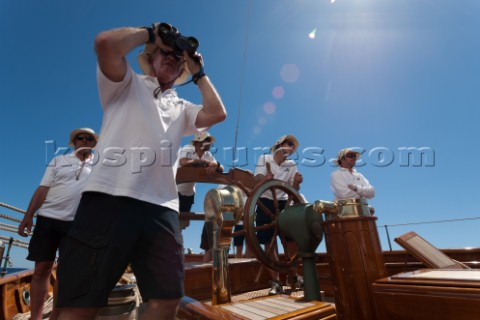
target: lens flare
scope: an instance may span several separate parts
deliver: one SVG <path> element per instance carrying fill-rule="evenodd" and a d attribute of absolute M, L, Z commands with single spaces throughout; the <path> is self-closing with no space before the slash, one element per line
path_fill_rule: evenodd
<path fill-rule="evenodd" d="M 299 77 L 300 73 L 300 71 L 297 65 L 295 64 L 286 64 L 282 66 L 280 73 L 280 75 L 283 81 L 287 83 L 293 83 L 297 81 Z"/>
<path fill-rule="evenodd" d="M 272 102 L 266 102 L 263 107 L 264 112 L 267 114 L 271 114 L 275 113 L 276 109 L 276 105 Z"/>
<path fill-rule="evenodd" d="M 313 29 L 309 34 L 308 37 L 311 39 L 315 39 L 316 35 L 317 28 Z"/>
<path fill-rule="evenodd" d="M 273 88 L 272 93 L 273 97 L 277 99 L 281 99 L 283 96 L 285 92 L 282 86 L 277 86 Z"/>

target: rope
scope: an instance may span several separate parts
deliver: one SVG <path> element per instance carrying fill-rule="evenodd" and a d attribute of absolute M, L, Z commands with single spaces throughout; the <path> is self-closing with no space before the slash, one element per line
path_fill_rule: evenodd
<path fill-rule="evenodd" d="M 23 241 L 15 239 L 13 239 L 12 245 L 14 245 L 23 248 L 28 249 L 28 242 Z M 0 235 L 0 240 L 3 240 L 7 242 L 11 239 L 9 237 L 1 236 Z"/>
<path fill-rule="evenodd" d="M 2 230 L 10 232 L 17 233 L 18 229 L 13 227 L 7 228 L 9 227 L 6 227 L 0 226 L 0 230 Z"/>
<path fill-rule="evenodd" d="M 16 222 L 20 223 L 21 221 L 20 219 L 14 218 L 4 214 L 0 214 L 0 218 L 2 218 Z"/>
<path fill-rule="evenodd" d="M 42 313 L 42 319 L 48 319 L 53 309 L 53 296 L 51 296 L 45 301 Z M 13 320 L 30 320 L 31 313 L 30 311 L 26 313 L 19 313 L 15 315 L 12 319 Z"/>
<path fill-rule="evenodd" d="M 25 214 L 26 212 L 26 211 L 9 205 L 2 202 L 0 202 L 0 206 L 2 206 L 11 210 L 19 212 Z"/>
<path fill-rule="evenodd" d="M 0 223 L 0 227 L 3 227 L 17 230 L 18 228 L 18 226 L 15 226 L 3 223 Z"/>
<path fill-rule="evenodd" d="M 379 227 L 383 227 L 388 226 L 386 227 L 405 226 L 411 225 L 426 224 L 438 223 L 455 222 L 462 221 L 479 220 L 480 218 L 480 217 L 473 217 L 469 218 L 459 218 L 455 219 L 437 220 L 432 221 L 414 222 L 397 224 L 393 224 L 378 226 Z"/>
<path fill-rule="evenodd" d="M 242 103 L 243 91 L 245 72 L 245 68 L 247 53 L 248 39 L 251 13 L 252 1 L 250 0 L 249 2 L 247 18 L 247 27 L 245 33 L 245 39 L 241 70 L 240 89 L 238 105 L 237 112 L 237 116 L 235 130 L 235 135 L 233 153 L 233 159 L 232 164 L 235 168 L 236 153 L 238 140 L 238 133 L 240 117 L 240 112 Z"/>

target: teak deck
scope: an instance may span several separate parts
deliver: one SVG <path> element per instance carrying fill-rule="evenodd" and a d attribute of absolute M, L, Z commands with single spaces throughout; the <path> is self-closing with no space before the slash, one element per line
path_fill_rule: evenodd
<path fill-rule="evenodd" d="M 262 320 L 266 319 L 277 320 L 295 319 L 300 320 L 331 320 L 336 319 L 335 310 L 334 306 L 329 303 L 317 301 L 305 302 L 298 298 L 276 295 L 278 296 L 265 297 L 234 303 L 226 304 L 218 306 L 212 306 L 204 304 L 189 298 L 183 298 L 177 319 L 183 319 L 200 320 L 204 319 L 255 320 Z"/>

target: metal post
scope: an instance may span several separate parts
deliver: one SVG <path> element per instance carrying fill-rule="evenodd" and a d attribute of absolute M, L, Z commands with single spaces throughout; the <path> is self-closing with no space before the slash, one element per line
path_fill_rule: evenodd
<path fill-rule="evenodd" d="M 385 226 L 387 237 L 388 243 L 390 251 L 394 251 L 392 249 L 392 247 L 390 239 L 388 230 L 388 226 L 386 224 Z"/>
<path fill-rule="evenodd" d="M 7 266 L 10 260 L 10 255 L 9 255 L 12 244 L 14 239 L 12 238 L 14 237 L 10 237 L 8 245 L 7 250 L 6 256 L 2 259 L 4 259 L 4 264 L 3 268 L 1 272 L 1 277 L 3 277 L 6 275 L 7 271 Z"/>

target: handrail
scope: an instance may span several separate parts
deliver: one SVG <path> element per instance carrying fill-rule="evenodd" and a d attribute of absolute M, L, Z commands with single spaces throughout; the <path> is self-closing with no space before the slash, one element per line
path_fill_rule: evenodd
<path fill-rule="evenodd" d="M 179 220 L 198 221 L 204 221 L 205 219 L 205 214 L 203 213 L 185 212 L 180 212 L 179 215 Z"/>
<path fill-rule="evenodd" d="M 177 169 L 176 180 L 177 184 L 193 182 L 198 183 L 205 183 L 233 185 L 238 185 L 244 192 L 253 189 L 257 183 L 252 172 L 251 171 L 238 168 L 232 168 L 226 173 L 220 173 L 216 172 L 213 174 L 207 174 L 206 169 L 201 167 L 181 167 Z"/>

